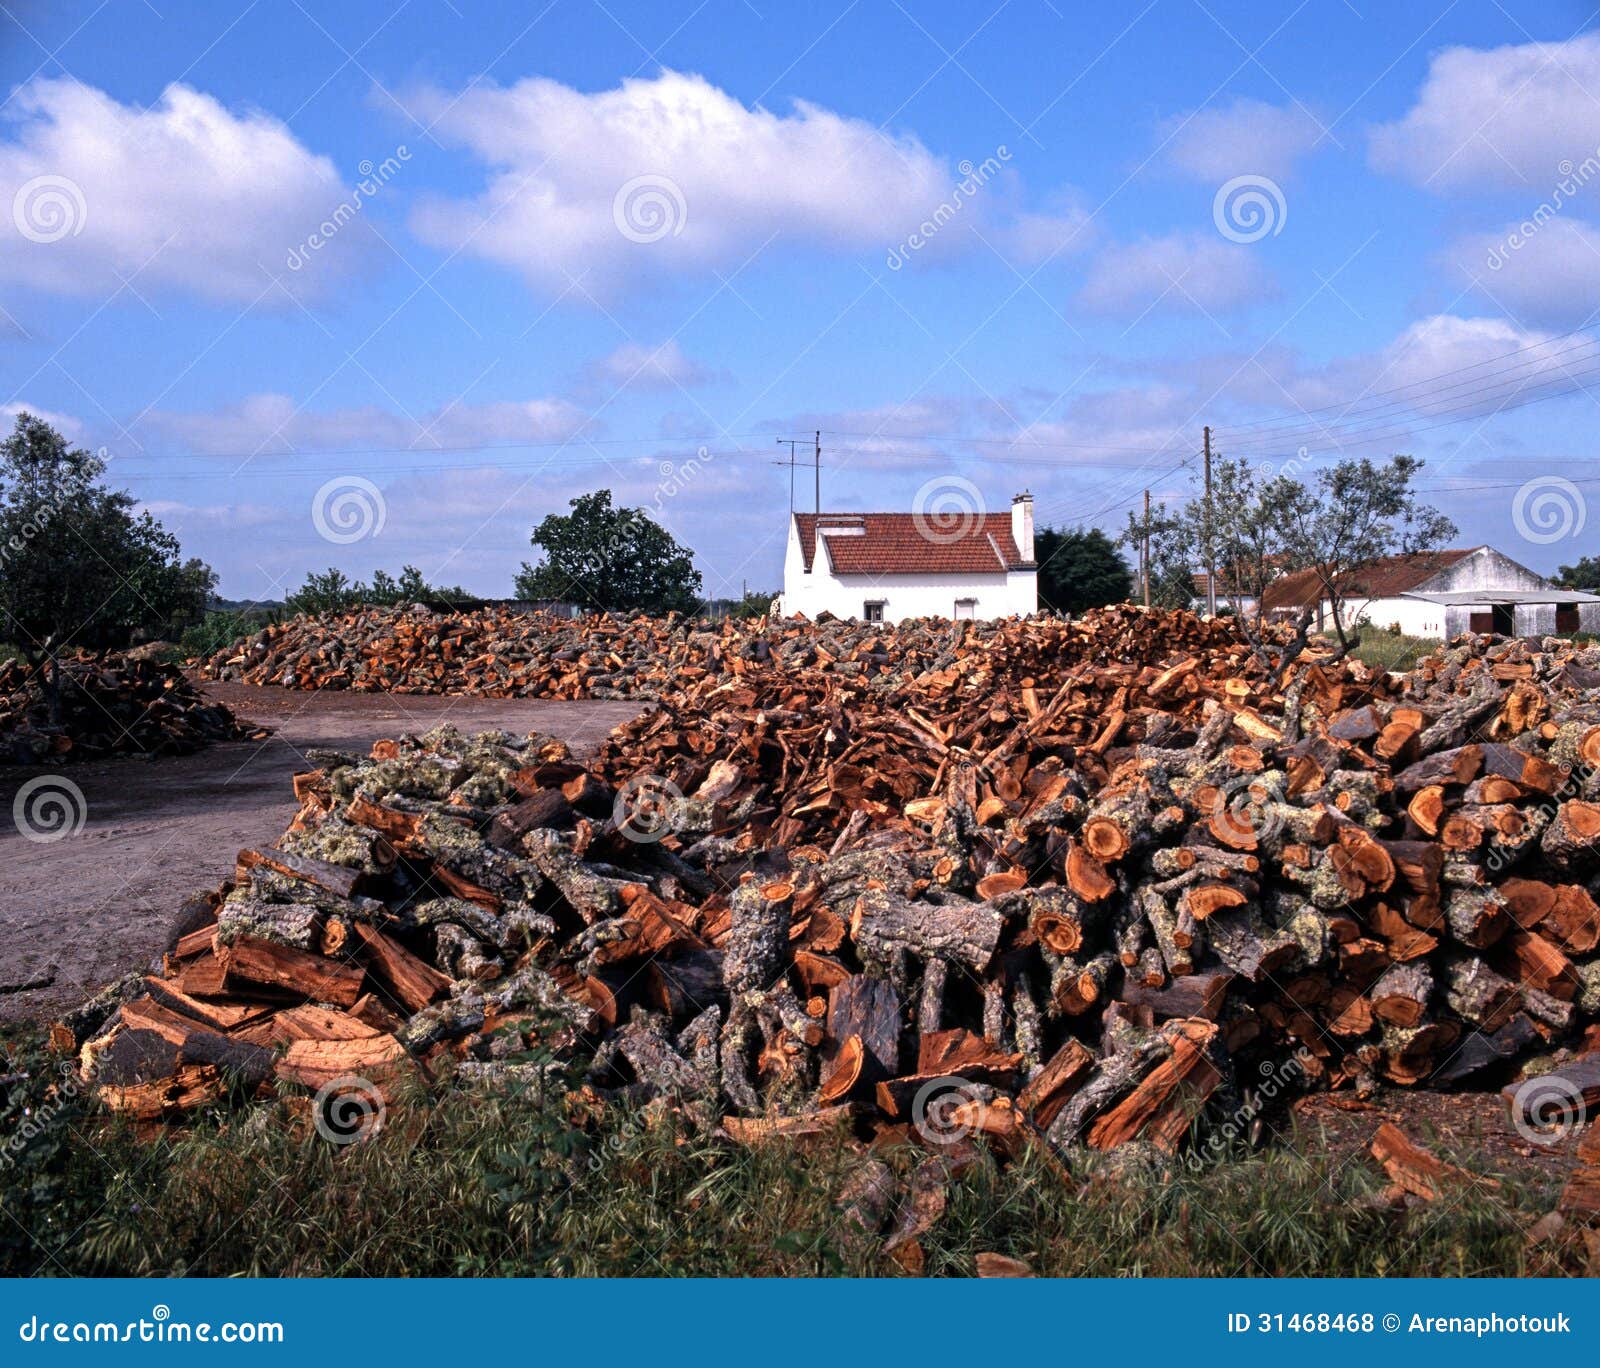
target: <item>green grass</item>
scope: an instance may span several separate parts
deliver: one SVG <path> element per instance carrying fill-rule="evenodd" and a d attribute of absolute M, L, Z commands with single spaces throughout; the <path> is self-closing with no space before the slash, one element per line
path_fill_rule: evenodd
<path fill-rule="evenodd" d="M 500 1097 L 484 1091 L 413 1097 L 391 1108 L 383 1131 L 367 1142 L 338 1149 L 315 1135 L 302 1099 L 222 1113 L 145 1140 L 76 1099 L 51 1098 L 56 1066 L 23 1040 L 4 1067 L 29 1073 L 0 1114 L 0 1209 L 0 1275 L 752 1275 L 900 1274 L 875 1241 L 854 1244 L 839 1231 L 834 1197 L 863 1158 L 843 1137 L 803 1150 L 780 1144 L 748 1149 L 697 1134 L 673 1116 L 608 1108 L 601 1124 L 576 1125 L 564 1095 Z M 1511 1184 L 1401 1215 L 1365 1204 L 1384 1179 L 1364 1156 L 1339 1163 L 1278 1148 L 1193 1169 L 1185 1163 L 1079 1161 L 1073 1177 L 1038 1156 L 1004 1164 L 986 1154 L 951 1186 L 947 1211 L 922 1240 L 928 1275 L 971 1275 L 978 1252 L 1008 1253 L 1046 1275 L 1508 1275 L 1581 1269 L 1576 1235 L 1560 1263 L 1531 1265 L 1525 1230 L 1552 1205 L 1555 1193 Z M 903 1178 L 923 1155 L 905 1147 L 884 1155 Z M 30 1117 L 37 1133 L 20 1149 L 5 1144 Z"/>
<path fill-rule="evenodd" d="M 1371 668 L 1388 671 L 1406 671 L 1414 667 L 1419 660 L 1439 649 L 1442 644 L 1439 640 L 1414 637 L 1367 627 L 1362 629 L 1361 645 L 1351 654 Z"/>

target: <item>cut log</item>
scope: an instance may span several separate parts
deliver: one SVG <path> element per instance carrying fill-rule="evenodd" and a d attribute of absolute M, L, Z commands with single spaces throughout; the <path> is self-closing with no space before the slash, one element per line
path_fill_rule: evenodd
<path fill-rule="evenodd" d="M 328 1002 L 348 1007 L 359 998 L 366 975 L 364 966 L 339 962 L 265 941 L 241 937 L 228 947 L 222 959 L 227 987 L 247 993 L 262 987 L 314 1001 Z"/>
<path fill-rule="evenodd" d="M 1374 1013 L 1381 1019 L 1403 1026 L 1414 1026 L 1424 1017 L 1433 992 L 1433 977 L 1426 963 L 1421 960 L 1393 965 L 1367 992 Z"/>
<path fill-rule="evenodd" d="M 1431 1202 L 1452 1184 L 1498 1188 L 1499 1183 L 1445 1163 L 1430 1152 L 1412 1142 L 1392 1123 L 1381 1124 L 1371 1144 L 1371 1153 L 1383 1166 L 1392 1181 L 1404 1191 Z"/>
<path fill-rule="evenodd" d="M 364 947 L 369 963 L 377 978 L 411 1014 L 450 992 L 451 980 L 384 933 L 364 923 L 354 922 L 352 928 Z"/>
<path fill-rule="evenodd" d="M 405 1050 L 392 1035 L 374 1035 L 360 1038 L 337 1040 L 300 1040 L 289 1043 L 276 1067 L 278 1077 L 316 1090 L 344 1078 L 357 1078 L 370 1082 L 388 1098 L 394 1083 L 409 1069 L 409 1059 Z"/>
<path fill-rule="evenodd" d="M 1003 922 L 1002 914 L 991 903 L 925 903 L 908 901 L 882 889 L 864 892 L 856 902 L 851 921 L 851 933 L 858 946 L 871 953 L 885 956 L 901 950 L 923 956 L 963 962 L 980 972 L 987 969 L 997 946 Z"/>
<path fill-rule="evenodd" d="M 1082 1043 L 1069 1037 L 1047 1063 L 1027 1083 L 1018 1095 L 1018 1105 L 1022 1112 L 1041 1132 L 1047 1130 L 1056 1115 L 1091 1071 L 1094 1065 L 1094 1056 Z"/>
<path fill-rule="evenodd" d="M 1600 803 L 1572 799 L 1560 804 L 1542 836 L 1541 846 L 1546 857 L 1562 869 L 1585 869 L 1600 861 Z"/>
<path fill-rule="evenodd" d="M 277 850 L 242 849 L 238 854 L 236 864 L 236 881 L 242 882 L 247 872 L 255 867 L 265 867 L 295 880 L 315 886 L 339 898 L 348 899 L 354 894 L 361 878 L 361 871 L 337 865 L 321 860 Z"/>
<path fill-rule="evenodd" d="M 1099 1115 L 1089 1128 L 1086 1139 L 1091 1148 L 1108 1149 L 1139 1138 L 1166 1152 L 1173 1152 L 1192 1126 L 1206 1100 L 1222 1080 L 1222 1072 L 1213 1054 L 1218 1028 L 1210 1021 L 1192 1019 L 1170 1022 L 1163 1032 L 1170 1046 L 1170 1054 L 1140 1079 L 1126 1098 Z"/>
<path fill-rule="evenodd" d="M 830 992 L 826 1023 L 825 1058 L 834 1049 L 842 1049 L 851 1040 L 859 1041 L 861 1049 L 861 1066 L 844 1095 L 855 1097 L 870 1096 L 877 1083 L 900 1073 L 900 1002 L 894 988 L 885 980 L 859 975 L 844 981 Z"/>
<path fill-rule="evenodd" d="M 1221 1018 L 1234 977 L 1232 973 L 1218 970 L 1177 978 L 1163 988 L 1151 989 L 1131 984 L 1124 985 L 1119 999 L 1133 1005 L 1150 1009 L 1157 1020 L 1176 1018 L 1194 1018 L 1217 1021 Z"/>
<path fill-rule="evenodd" d="M 778 981 L 787 965 L 794 889 L 790 883 L 759 884 L 753 880 L 739 887 L 732 900 L 732 926 L 725 949 L 724 976 L 730 991 L 736 994 L 765 990 Z"/>

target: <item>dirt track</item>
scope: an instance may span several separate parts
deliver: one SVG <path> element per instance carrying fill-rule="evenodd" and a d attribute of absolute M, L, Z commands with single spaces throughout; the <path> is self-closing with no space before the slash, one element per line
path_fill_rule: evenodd
<path fill-rule="evenodd" d="M 82 791 L 88 820 L 79 834 L 47 844 L 24 839 L 16 828 L 11 807 L 20 784 L 49 771 L 0 766 L 0 1020 L 42 1019 L 83 999 L 98 986 L 146 962 L 160 950 L 169 921 L 184 893 L 213 886 L 231 871 L 238 848 L 274 841 L 295 812 L 289 777 L 310 766 L 302 754 L 310 746 L 366 750 L 374 740 L 448 721 L 467 731 L 501 728 L 518 732 L 540 730 L 560 737 L 580 753 L 591 751 L 611 728 L 635 713 L 634 704 L 293 692 L 242 685 L 212 684 L 205 691 L 244 718 L 276 728 L 268 741 L 217 745 L 195 755 L 154 760 L 122 759 L 63 767 L 59 772 Z M 17 985 L 48 977 L 53 981 L 41 988 L 14 992 Z"/>

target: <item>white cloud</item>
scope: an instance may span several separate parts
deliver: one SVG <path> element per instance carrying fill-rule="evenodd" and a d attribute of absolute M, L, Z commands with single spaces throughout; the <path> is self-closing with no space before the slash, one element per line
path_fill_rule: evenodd
<path fill-rule="evenodd" d="M 665 71 L 653 79 L 630 79 L 613 89 L 588 95 L 552 80 L 532 77 L 507 88 L 481 83 L 456 96 L 432 89 L 412 95 L 410 106 L 438 135 L 464 144 L 493 170 L 484 193 L 471 200 L 428 199 L 411 216 L 414 232 L 437 247 L 473 253 L 518 271 L 536 288 L 558 294 L 581 277 L 582 289 L 597 295 L 613 291 L 630 278 L 736 268 L 771 239 L 836 251 L 893 248 L 952 196 L 961 174 L 911 136 L 895 136 L 862 121 L 801 101 L 788 116 L 749 107 L 699 76 Z M 966 200 L 940 226 L 939 250 L 963 237 L 982 210 Z"/>
<path fill-rule="evenodd" d="M 1018 214 L 1002 233 L 998 247 L 1018 264 L 1035 265 L 1086 249 L 1095 241 L 1095 226 L 1090 213 L 1079 205 L 1069 205 L 1056 212 L 1025 212 Z"/>
<path fill-rule="evenodd" d="M 200 535 L 208 532 L 231 533 L 278 526 L 286 521 L 284 509 L 275 506 L 257 503 L 194 504 L 178 500 L 141 500 L 137 506 L 142 511 L 147 511 L 175 535 Z"/>
<path fill-rule="evenodd" d="M 1153 368 L 1173 383 L 1188 383 L 1205 402 L 1222 452 L 1256 457 L 1285 456 L 1304 446 L 1321 453 L 1375 454 L 1413 448 L 1419 435 L 1432 428 L 1426 442 L 1448 442 L 1447 431 L 1436 427 L 1447 420 L 1481 418 L 1531 397 L 1576 388 L 1570 376 L 1584 364 L 1573 357 L 1571 339 L 1519 326 L 1502 318 L 1440 314 L 1417 320 L 1381 348 L 1310 366 L 1286 348 L 1245 355 L 1184 358 Z"/>
<path fill-rule="evenodd" d="M 632 342 L 623 344 L 610 355 L 585 367 L 586 379 L 615 389 L 687 389 L 709 383 L 716 378 L 712 371 L 696 362 L 685 354 L 676 339 L 670 339 L 654 347 Z"/>
<path fill-rule="evenodd" d="M 59 413 L 25 402 L 0 403 L 0 423 L 3 427 L 0 437 L 8 435 L 19 415 L 25 412 L 49 424 L 71 442 L 81 442 L 84 438 L 84 425 L 75 417 Z"/>
<path fill-rule="evenodd" d="M 1453 47 L 1434 56 L 1416 102 L 1400 120 L 1376 127 L 1370 136 L 1373 166 L 1438 191 L 1492 187 L 1543 193 L 1564 175 L 1562 162 L 1580 162 L 1600 147 L 1600 33 L 1587 33 L 1559 43 L 1532 43 L 1488 49 Z"/>
<path fill-rule="evenodd" d="M 1185 384 L 1157 383 L 1079 391 L 1052 399 L 1045 410 L 1048 416 L 1033 420 L 1011 434 L 1015 444 L 1008 452 L 1021 458 L 1040 457 L 1069 465 L 1077 461 L 1099 466 L 1109 462 L 1125 464 L 1130 475 L 1168 468 L 1192 451 L 1200 420 L 1199 397 L 1194 387 Z M 1048 483 L 1048 477 L 1034 472 L 1031 478 Z"/>
<path fill-rule="evenodd" d="M 411 418 L 372 406 L 320 412 L 297 411 L 294 401 L 284 394 L 257 394 L 224 409 L 206 413 L 150 412 L 134 428 L 142 441 L 146 432 L 163 436 L 192 451 L 248 454 L 363 449 L 406 451 L 483 445 L 564 441 L 581 430 L 589 419 L 581 410 L 563 400 L 504 401 L 477 405 L 452 404 Z"/>
<path fill-rule="evenodd" d="M 1513 224 L 1500 232 L 1477 235 L 1457 241 L 1444 257 L 1487 300 L 1531 323 L 1571 326 L 1591 323 L 1600 289 L 1600 228 L 1570 216 Z"/>
<path fill-rule="evenodd" d="M 184 85 L 173 85 L 148 109 L 120 103 L 104 92 L 70 80 L 40 78 L 17 90 L 4 117 L 18 126 L 0 148 L 0 278 L 70 294 L 109 296 L 128 278 L 140 294 L 171 288 L 218 304 L 250 304 L 279 276 L 290 291 L 314 295 L 363 255 L 371 240 L 358 212 L 298 272 L 287 269 L 288 256 L 351 196 L 330 161 L 307 150 L 281 121 L 258 111 L 232 113 L 217 100 Z M 279 291 L 271 290 L 263 304 L 288 303 Z"/>
<path fill-rule="evenodd" d="M 1571 342 L 1545 332 L 1522 327 L 1501 318 L 1436 315 L 1413 323 L 1369 364 L 1371 396 L 1356 406 L 1356 412 L 1369 411 L 1376 416 L 1363 420 L 1369 427 L 1402 406 L 1422 420 L 1458 416 L 1474 416 L 1495 411 L 1527 393 L 1543 393 L 1568 387 Z"/>
<path fill-rule="evenodd" d="M 1092 312 L 1110 315 L 1141 315 L 1147 312 L 1221 314 L 1274 297 L 1277 289 L 1253 250 L 1198 233 L 1176 233 L 1106 249 L 1095 261 L 1078 296 L 1081 305 Z"/>
<path fill-rule="evenodd" d="M 1263 175 L 1278 179 L 1288 178 L 1299 159 L 1315 149 L 1325 133 L 1316 115 L 1298 104 L 1276 106 L 1243 97 L 1226 106 L 1210 107 L 1166 121 L 1158 132 L 1167 140 L 1166 155 L 1176 168 L 1201 181 L 1218 184 L 1240 175 Z"/>

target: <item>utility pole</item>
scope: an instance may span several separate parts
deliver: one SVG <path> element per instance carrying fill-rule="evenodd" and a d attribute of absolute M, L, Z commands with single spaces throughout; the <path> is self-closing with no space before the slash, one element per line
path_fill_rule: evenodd
<path fill-rule="evenodd" d="M 815 513 L 820 516 L 820 430 L 816 430 L 814 435 L 815 487 Z"/>
<path fill-rule="evenodd" d="M 777 439 L 776 445 L 790 445 L 790 459 L 788 463 L 790 472 L 789 491 L 789 512 L 792 518 L 794 511 L 796 446 L 799 439 Z"/>
<path fill-rule="evenodd" d="M 1212 493 L 1212 471 L 1211 428 L 1207 425 L 1203 427 L 1206 528 L 1207 579 L 1208 613 L 1214 617 L 1216 613 L 1216 598 L 1214 545 L 1215 535 Z"/>
<path fill-rule="evenodd" d="M 1143 602 L 1146 609 L 1150 608 L 1150 491 L 1145 488 L 1143 497 L 1144 519 L 1144 528 L 1141 549 L 1141 562 L 1143 586 Z"/>

